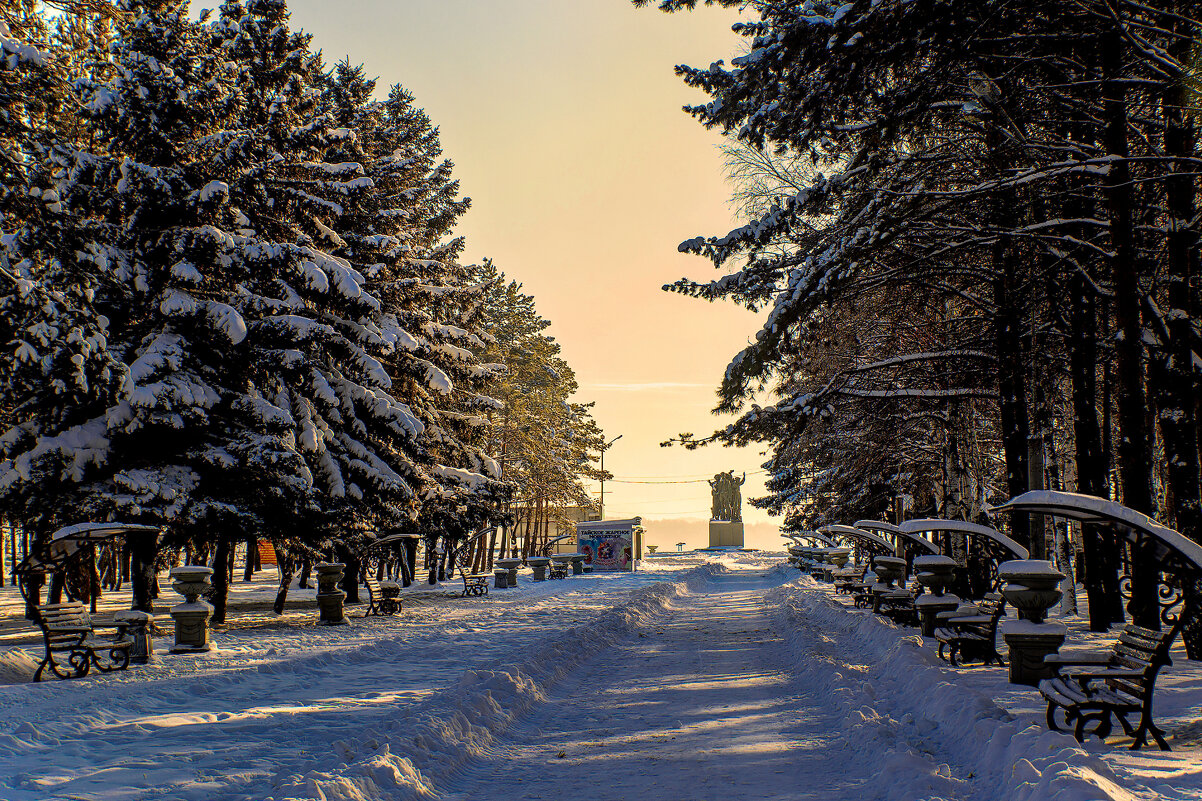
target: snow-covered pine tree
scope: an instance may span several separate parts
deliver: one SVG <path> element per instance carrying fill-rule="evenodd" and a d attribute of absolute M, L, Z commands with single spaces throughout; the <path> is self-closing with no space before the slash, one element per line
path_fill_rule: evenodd
<path fill-rule="evenodd" d="M 1197 173 L 1181 169 L 1192 148 L 1197 117 L 1187 112 L 1202 8 L 1195 2 L 982 2 L 967 6 L 935 0 L 765 1 L 751 6 L 759 19 L 737 26 L 751 47 L 729 67 L 680 68 L 687 82 L 711 94 L 713 102 L 689 109 L 706 126 L 719 127 L 748 145 L 815 164 L 812 175 L 731 234 L 684 243 L 722 265 L 746 257 L 747 266 L 715 282 L 682 282 L 677 289 L 710 297 L 771 298 L 773 309 L 756 342 L 733 361 L 723 388 L 726 407 L 737 411 L 762 381 L 776 378 L 788 345 L 829 302 L 852 301 L 872 286 L 944 298 L 991 329 L 999 412 L 991 417 L 1004 447 L 1006 496 L 1041 485 L 1049 458 L 1049 416 L 1061 372 L 1071 366 L 1074 402 L 1064 428 L 1074 430 L 1077 471 L 1050 468 L 1049 476 L 1079 475 L 1084 491 L 1116 496 L 1199 539 L 1199 373 L 1183 371 L 1202 349 L 1192 319 L 1202 298 L 1185 287 L 1198 268 Z M 1114 564 L 1087 565 L 1093 626 L 1104 630 L 1113 620 Z M 820 221 L 824 223 L 817 239 L 775 252 L 771 249 Z M 1152 593 L 1137 591 L 1136 619 L 1156 626 Z M 1101 431 L 1097 411 L 1117 401 L 1112 431 Z M 1040 523 L 1029 538 L 1033 554 L 1041 554 L 1045 533 Z M 1113 397 L 1096 376 L 1100 368 L 1115 375 Z M 693 8 L 692 0 L 661 0 L 663 10 Z M 1148 426 L 1149 409 L 1158 408 L 1159 426 Z M 1010 522 L 1023 540 L 1027 520 Z M 1202 654 L 1201 635 L 1190 649 Z"/>
<path fill-rule="evenodd" d="M 270 392 L 278 407 L 286 413 L 293 437 L 312 475 L 311 507 L 301 528 L 278 534 L 326 550 L 351 548 L 360 536 L 413 515 L 424 473 L 420 463 L 423 423 L 397 391 L 383 361 L 395 348 L 388 320 L 360 262 L 339 255 L 348 247 L 339 232 L 370 199 L 374 185 L 359 161 L 358 132 L 337 124 L 324 106 L 322 93 L 328 84 L 319 58 L 308 49 L 309 36 L 289 30 L 286 4 L 272 0 L 224 3 L 213 29 L 221 49 L 240 65 L 247 126 L 224 150 L 242 165 L 230 186 L 245 235 L 256 240 L 252 250 L 262 280 L 243 308 L 282 368 L 272 377 Z"/>
<path fill-rule="evenodd" d="M 482 324 L 488 335 L 489 346 L 482 354 L 488 361 L 506 364 L 506 370 L 491 390 L 505 405 L 493 418 L 491 451 L 504 467 L 504 478 L 516 486 L 503 552 L 513 547 L 513 535 L 520 529 L 526 554 L 538 542 L 544 541 L 551 521 L 568 522 L 568 508 L 593 506 L 586 482 L 601 477 L 595 463 L 604 439 L 591 413 L 591 405 L 572 400 L 577 388 L 574 372 L 560 354 L 560 345 L 544 331 L 551 325 L 536 309 L 534 298 L 522 291 L 522 285 L 501 273 L 489 259 L 478 268 L 479 281 L 484 285 L 486 301 Z"/>
<path fill-rule="evenodd" d="M 64 275 L 89 275 L 88 292 L 100 336 L 61 332 L 97 351 L 106 349 L 119 367 L 108 367 L 82 396 L 80 378 L 63 376 L 19 399 L 33 414 L 14 424 L 4 436 L 0 476 L 6 508 L 44 505 L 65 521 L 119 519 L 161 524 L 175 541 L 252 530 L 296 503 L 307 482 L 285 416 L 262 392 L 262 375 L 276 369 L 259 349 L 246 346 L 247 323 L 238 310 L 255 267 L 235 232 L 240 217 L 229 205 L 229 176 L 219 155 L 222 138 L 234 125 L 239 106 L 231 65 L 209 47 L 203 25 L 188 19 L 186 2 L 129 0 L 123 4 L 106 77 L 80 81 L 84 119 L 92 134 L 90 148 L 56 150 L 51 159 L 53 185 L 42 189 L 42 199 L 52 192 L 66 219 L 57 257 Z M 146 609 L 153 554 L 141 554 L 134 603 Z M 54 226 L 40 225 L 30 232 L 31 239 L 54 235 Z"/>
<path fill-rule="evenodd" d="M 340 242 L 334 251 L 368 276 L 368 286 L 382 299 L 385 316 L 383 333 L 392 349 L 385 360 L 396 387 L 425 426 L 422 436 L 424 481 L 421 487 L 417 518 L 392 520 L 390 524 L 415 526 L 427 536 L 431 547 L 440 536 L 451 546 L 470 531 L 493 520 L 506 493 L 497 465 L 486 455 L 486 412 L 497 404 L 481 390 L 496 368 L 481 364 L 474 353 L 485 344 L 473 329 L 482 297 L 469 272 L 454 261 L 461 244 L 444 236 L 468 202 L 458 200 L 449 162 L 436 163 L 439 151 L 437 132 L 404 91 L 394 86 L 386 102 L 370 101 L 375 82 L 365 78 L 362 68 L 343 61 L 336 65 L 326 91 L 326 107 L 336 124 L 356 130 L 358 138 L 340 143 L 326 156 L 332 161 L 356 159 L 363 163 L 374 190 L 347 203 L 335 226 Z"/>

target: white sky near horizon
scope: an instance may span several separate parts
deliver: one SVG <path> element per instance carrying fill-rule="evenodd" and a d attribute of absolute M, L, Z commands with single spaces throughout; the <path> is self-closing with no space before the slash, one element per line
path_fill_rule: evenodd
<path fill-rule="evenodd" d="M 442 147 L 473 206 L 457 229 L 467 240 L 466 260 L 488 257 L 532 294 L 580 381 L 579 400 L 595 402 L 594 415 L 609 437 L 623 436 L 606 454 L 605 467 L 620 480 L 605 483 L 606 518 L 644 517 L 649 542 L 667 547 L 683 538 L 692 547 L 705 545 L 710 505 L 709 476 L 730 469 L 749 472 L 744 499 L 764 492 L 760 450 L 660 448 L 661 442 L 683 432 L 705 435 L 727 421 L 712 415 L 716 388 L 730 358 L 756 334 L 756 316 L 730 304 L 713 304 L 661 291 L 661 286 L 680 277 L 709 278 L 715 271 L 708 261 L 676 252 L 679 242 L 697 235 L 722 234 L 737 225 L 718 147 L 722 140 L 681 111 L 681 105 L 705 100 L 673 74 L 675 64 L 704 65 L 739 54 L 742 40 L 730 31 L 735 12 L 709 8 L 669 15 L 620 0 L 291 0 L 293 25 L 309 31 L 329 64 L 347 56 L 379 79 L 379 92 L 402 82 L 441 130 Z M 772 519 L 744 503 L 751 547 L 780 545 Z"/>

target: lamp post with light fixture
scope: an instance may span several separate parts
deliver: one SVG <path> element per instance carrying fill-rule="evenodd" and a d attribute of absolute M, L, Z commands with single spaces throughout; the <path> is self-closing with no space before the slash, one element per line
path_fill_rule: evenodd
<path fill-rule="evenodd" d="M 624 436 L 620 434 L 612 440 L 604 444 L 600 450 L 601 489 L 600 494 L 600 517 L 604 521 L 604 487 L 605 479 L 604 456 L 606 451 L 617 441 Z"/>

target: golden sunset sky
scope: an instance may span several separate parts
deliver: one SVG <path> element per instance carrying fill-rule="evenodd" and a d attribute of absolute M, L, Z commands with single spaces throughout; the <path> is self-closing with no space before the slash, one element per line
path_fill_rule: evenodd
<path fill-rule="evenodd" d="M 710 509 L 709 476 L 728 469 L 749 472 L 743 498 L 762 493 L 762 455 L 756 450 L 660 448 L 660 442 L 681 432 L 708 433 L 726 420 L 712 416 L 714 392 L 728 361 L 756 332 L 756 316 L 728 304 L 716 305 L 663 292 L 661 286 L 682 276 L 706 278 L 715 273 L 708 261 L 676 252 L 680 241 L 700 234 L 723 234 L 737 224 L 718 146 L 722 139 L 681 112 L 681 105 L 704 99 L 672 73 L 677 63 L 699 66 L 740 54 L 741 39 L 729 30 L 737 15 L 713 8 L 675 16 L 613 0 L 292 0 L 293 24 L 311 33 L 330 64 L 348 55 L 379 79 L 380 92 L 396 81 L 405 85 L 441 130 L 442 144 L 473 207 L 458 228 L 467 241 L 466 260 L 490 257 L 533 296 L 579 379 L 581 400 L 596 401 L 595 416 L 610 438 L 623 436 L 606 454 L 606 468 L 620 480 L 606 483 L 606 518 L 643 516 L 650 544 L 704 546 Z M 744 505 L 751 547 L 777 546 L 780 540 L 769 517 Z"/>

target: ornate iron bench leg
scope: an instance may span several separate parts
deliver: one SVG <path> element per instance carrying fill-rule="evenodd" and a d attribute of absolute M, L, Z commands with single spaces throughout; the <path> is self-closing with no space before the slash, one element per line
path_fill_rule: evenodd
<path fill-rule="evenodd" d="M 1073 736 L 1082 744 L 1087 736 L 1093 735 L 1104 741 L 1112 731 L 1111 713 L 1110 709 L 1102 709 L 1090 714 L 1083 714 L 1079 712 Z M 1092 730 L 1087 731 L 1086 728 L 1091 721 L 1095 723 Z"/>
<path fill-rule="evenodd" d="M 96 648 L 91 651 L 91 661 L 97 669 L 103 672 L 109 672 L 128 668 L 129 662 L 129 647 L 114 647 L 112 648 Z M 107 659 L 108 665 L 103 664 L 98 657 L 99 651 L 108 651 Z"/>

